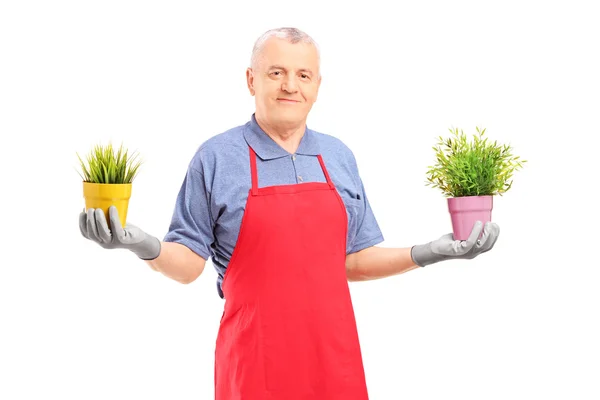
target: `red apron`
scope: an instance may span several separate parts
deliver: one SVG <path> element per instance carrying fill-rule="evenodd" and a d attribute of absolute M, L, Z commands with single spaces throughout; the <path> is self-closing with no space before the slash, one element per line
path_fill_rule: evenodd
<path fill-rule="evenodd" d="M 347 224 L 345 207 L 331 180 L 320 155 L 318 159 L 328 183 L 314 182 L 258 188 L 256 153 L 250 148 L 252 187 L 249 193 L 238 239 L 222 284 L 225 304 L 216 343 L 215 360 L 215 400 L 368 400 L 360 346 L 345 268 Z"/>

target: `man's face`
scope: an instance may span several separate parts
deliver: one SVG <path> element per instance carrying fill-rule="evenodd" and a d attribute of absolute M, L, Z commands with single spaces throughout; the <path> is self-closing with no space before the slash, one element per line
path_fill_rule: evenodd
<path fill-rule="evenodd" d="M 274 125 L 292 126 L 305 122 L 308 114 L 317 98 L 320 82 L 318 53 L 313 45 L 301 42 L 294 44 L 280 38 L 271 38 L 266 43 L 261 53 L 254 69 L 248 68 L 247 73 L 247 81 L 250 92 L 255 98 L 257 116 Z"/>

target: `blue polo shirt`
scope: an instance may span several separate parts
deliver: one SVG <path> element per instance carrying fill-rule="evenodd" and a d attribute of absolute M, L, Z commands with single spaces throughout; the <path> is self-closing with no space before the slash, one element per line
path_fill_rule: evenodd
<path fill-rule="evenodd" d="M 321 155 L 331 178 L 346 207 L 348 218 L 347 254 L 381 243 L 384 239 L 368 201 L 353 153 L 340 139 L 307 128 L 295 153 L 291 154 L 276 143 L 259 127 L 253 114 L 248 122 L 211 137 L 201 144 L 190 162 L 177 197 L 169 229 L 163 240 L 167 242 L 176 242 L 184 245 L 206 260 L 211 259 L 218 274 L 217 283 L 218 294 L 222 299 L 221 283 L 237 241 L 248 193 L 251 188 L 251 175 L 248 145 L 252 147 L 257 155 L 258 187 L 277 185 L 300 184 L 308 182 L 327 182 L 316 155 Z"/>

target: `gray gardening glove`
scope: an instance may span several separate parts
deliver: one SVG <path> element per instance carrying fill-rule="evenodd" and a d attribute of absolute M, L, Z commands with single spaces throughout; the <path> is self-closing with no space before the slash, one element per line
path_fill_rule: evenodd
<path fill-rule="evenodd" d="M 482 229 L 482 225 L 481 221 L 477 221 L 474 226 L 472 232 L 467 240 L 454 240 L 452 233 L 447 234 L 434 241 L 424 244 L 412 246 L 411 255 L 413 260 L 417 265 L 422 267 L 442 261 L 454 259 L 472 259 L 479 255 L 492 249 L 498 239 L 499 233 L 499 225 L 488 221 L 483 228 L 483 234 L 480 236 Z"/>
<path fill-rule="evenodd" d="M 161 246 L 159 239 L 146 233 L 134 225 L 128 223 L 123 230 L 116 207 L 112 206 L 109 209 L 109 217 L 111 225 L 111 229 L 109 229 L 104 213 L 101 209 L 95 209 L 91 208 L 80 213 L 79 220 L 79 225 L 81 233 L 85 238 L 97 243 L 102 247 L 106 249 L 115 249 L 120 248 L 130 250 L 141 259 L 146 260 L 151 260 L 156 258 L 160 254 Z"/>

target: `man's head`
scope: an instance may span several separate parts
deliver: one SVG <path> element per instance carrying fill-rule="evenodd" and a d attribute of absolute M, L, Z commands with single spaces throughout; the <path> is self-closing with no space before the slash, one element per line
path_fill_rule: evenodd
<path fill-rule="evenodd" d="M 305 122 L 314 102 L 316 101 L 321 81 L 320 68 L 320 58 L 318 46 L 306 33 L 294 28 L 280 28 L 267 31 L 256 42 L 253 49 L 251 60 L 251 64 L 246 73 L 248 86 L 251 95 L 255 96 L 256 112 L 257 118 L 267 122 L 271 125 L 291 128 Z"/>

